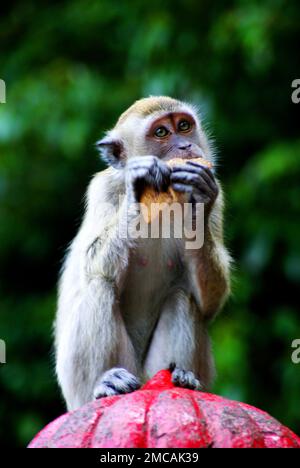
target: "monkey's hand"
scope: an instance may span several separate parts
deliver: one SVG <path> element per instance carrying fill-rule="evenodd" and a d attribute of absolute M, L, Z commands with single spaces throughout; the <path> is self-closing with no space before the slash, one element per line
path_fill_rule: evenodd
<path fill-rule="evenodd" d="M 146 187 L 150 186 L 158 192 L 167 191 L 170 183 L 170 179 L 171 169 L 165 163 L 155 156 L 139 156 L 137 157 L 133 157 L 129 159 L 126 165 L 126 188 L 129 195 L 136 202 L 140 202 L 140 198 Z"/>
<path fill-rule="evenodd" d="M 116 395 L 121 394 L 130 393 L 140 388 L 141 384 L 139 380 L 132 374 L 123 368 L 112 368 L 104 373 L 99 380 L 96 385 L 93 392 L 94 398 L 97 399 L 108 396 Z"/>
<path fill-rule="evenodd" d="M 214 204 L 219 192 L 218 186 L 212 172 L 209 168 L 192 161 L 188 161 L 183 165 L 174 166 L 170 178 L 172 188 L 176 191 L 181 192 L 189 193 L 190 195 L 189 201 L 194 205 L 197 203 L 204 203 L 205 207 L 204 211 L 206 220 Z"/>

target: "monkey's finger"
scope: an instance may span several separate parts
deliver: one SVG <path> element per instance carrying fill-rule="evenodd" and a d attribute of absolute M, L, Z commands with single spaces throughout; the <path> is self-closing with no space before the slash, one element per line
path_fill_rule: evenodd
<path fill-rule="evenodd" d="M 149 172 L 148 168 L 144 168 L 140 167 L 136 169 L 130 169 L 128 176 L 129 180 L 141 180 L 145 178 L 149 173 Z"/>
<path fill-rule="evenodd" d="M 183 369 L 177 368 L 176 367 L 172 374 L 172 382 L 176 385 L 182 385 L 185 383 L 185 379 L 184 377 L 185 373 Z"/>
<path fill-rule="evenodd" d="M 193 194 L 194 198 L 194 199 L 197 203 L 201 203 L 208 204 L 212 202 L 212 198 L 204 191 L 197 189 L 193 190 L 192 186 L 178 183 L 172 183 L 171 185 L 174 191 L 183 193 L 192 194 Z"/>
<path fill-rule="evenodd" d="M 191 193 L 193 189 L 191 189 L 193 188 L 189 185 L 178 183 L 171 183 L 172 188 L 176 191 L 179 192 L 187 193 Z"/>
<path fill-rule="evenodd" d="M 140 161 L 135 161 L 127 165 L 127 171 L 135 171 L 140 169 L 149 170 L 151 167 L 156 166 L 156 162 L 152 161 L 154 160 L 149 161 L 145 161 L 139 160 Z"/>
<path fill-rule="evenodd" d="M 135 163 L 128 166 L 127 170 L 130 171 L 135 171 L 140 170 L 149 171 L 154 165 L 154 164 L 146 162 L 141 162 L 139 163 Z"/>
<path fill-rule="evenodd" d="M 132 164 L 130 164 L 127 170 L 133 179 L 145 178 L 149 184 L 154 186 L 158 190 L 162 189 L 166 191 L 169 184 L 169 179 L 171 170 L 166 164 L 159 161 L 153 157 L 145 157 L 146 161 L 143 161 L 142 158 L 138 161 L 136 161 Z"/>
<path fill-rule="evenodd" d="M 193 198 L 196 203 L 200 203 L 209 204 L 212 202 L 212 198 L 209 196 L 208 196 L 206 192 L 202 191 L 200 189 L 193 192 Z"/>
<path fill-rule="evenodd" d="M 202 176 L 202 173 L 198 174 L 190 172 L 182 171 L 172 173 L 170 177 L 171 183 L 189 184 L 198 189 L 204 192 L 212 198 L 216 198 L 216 187 L 211 187 Z"/>
<path fill-rule="evenodd" d="M 200 381 L 196 378 L 194 373 L 191 371 L 186 371 L 183 369 L 179 368 L 175 368 L 173 372 L 172 373 L 172 382 L 176 385 L 182 387 L 191 389 L 196 390 L 201 390 L 202 387 Z"/>
<path fill-rule="evenodd" d="M 170 181 L 170 174 L 171 172 L 170 167 L 169 169 L 167 165 L 160 164 L 151 167 L 149 171 L 152 177 L 153 177 L 154 183 L 155 188 L 159 191 L 167 191 Z"/>
<path fill-rule="evenodd" d="M 202 386 L 200 382 L 195 376 L 193 372 L 189 371 L 185 374 L 186 383 L 186 387 L 192 389 L 197 390 L 201 390 Z"/>
<path fill-rule="evenodd" d="M 212 177 L 210 175 L 205 169 L 208 169 L 196 163 L 194 164 L 186 164 L 183 166 L 181 166 L 182 171 L 198 174 L 203 178 L 213 191 L 218 191 L 218 187 L 214 177 L 211 173 Z M 177 166 L 175 173 L 177 172 L 181 172 L 179 167 Z"/>
<path fill-rule="evenodd" d="M 96 385 L 94 389 L 94 398 L 98 399 L 104 396 L 108 396 L 120 394 L 128 393 L 132 392 L 136 390 L 141 386 L 140 382 L 134 375 L 129 373 L 126 369 L 120 368 L 112 368 L 103 374 L 99 381 Z"/>
<path fill-rule="evenodd" d="M 149 172 L 145 177 L 145 181 L 146 185 L 150 185 L 151 186 L 158 192 L 162 190 L 167 190 L 168 183 L 167 182 L 163 176 L 159 171 L 152 171 L 154 172 Z"/>
<path fill-rule="evenodd" d="M 200 164 L 193 161 L 187 160 L 186 164 L 196 167 L 201 167 L 203 171 L 205 171 L 209 177 L 213 180 L 215 180 L 215 178 L 213 172 L 210 168 Z"/>
<path fill-rule="evenodd" d="M 171 181 L 177 182 L 189 183 L 193 185 L 198 185 L 199 181 L 200 180 L 204 182 L 204 179 L 200 176 L 202 175 L 194 172 L 193 172 L 181 170 L 181 171 L 176 172 L 171 174 L 170 177 Z"/>
<path fill-rule="evenodd" d="M 99 384 L 94 388 L 93 395 L 94 399 L 98 399 L 108 396 L 118 395 L 118 391 L 113 387 L 109 386 L 105 384 Z"/>
<path fill-rule="evenodd" d="M 172 169 L 165 163 L 161 161 L 159 161 L 158 164 L 159 169 L 162 173 L 164 176 L 169 177 L 172 171 Z"/>
<path fill-rule="evenodd" d="M 171 172 L 171 168 L 163 161 L 155 157 L 151 166 L 154 168 L 158 168 L 164 173 L 169 174 Z"/>

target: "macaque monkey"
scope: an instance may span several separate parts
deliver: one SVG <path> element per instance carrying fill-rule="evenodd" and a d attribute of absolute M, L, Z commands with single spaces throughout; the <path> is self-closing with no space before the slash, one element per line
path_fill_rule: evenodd
<path fill-rule="evenodd" d="M 60 278 L 58 306 L 55 328 L 56 372 L 68 409 L 72 410 L 95 398 L 131 392 L 139 388 L 142 382 L 162 368 L 171 368 L 173 381 L 176 385 L 193 389 L 207 389 L 214 375 L 214 367 L 206 325 L 221 308 L 230 291 L 230 257 L 224 245 L 222 224 L 223 202 L 221 187 L 210 168 L 190 160 L 200 156 L 214 165 L 214 155 L 197 113 L 193 106 L 168 97 L 149 97 L 136 102 L 121 115 L 115 126 L 97 145 L 109 167 L 94 176 L 87 191 L 85 216 L 78 233 L 69 248 Z M 149 186 L 157 192 L 165 192 L 170 188 L 186 196 L 195 216 L 197 206 L 204 206 L 204 243 L 201 248 L 186 250 L 183 238 L 134 238 L 120 235 L 120 226 L 126 227 L 138 213 L 142 195 Z M 185 159 L 186 163 L 170 167 L 166 162 L 175 158 Z"/>

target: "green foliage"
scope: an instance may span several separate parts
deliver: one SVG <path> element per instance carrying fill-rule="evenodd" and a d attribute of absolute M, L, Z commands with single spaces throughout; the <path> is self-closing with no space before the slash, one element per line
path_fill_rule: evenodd
<path fill-rule="evenodd" d="M 81 217 L 83 194 L 92 174 L 103 167 L 92 145 L 134 99 L 150 94 L 168 94 L 198 103 L 217 142 L 220 163 L 219 173 L 227 193 L 226 236 L 235 261 L 232 299 L 211 328 L 218 372 L 214 391 L 259 406 L 300 433 L 300 409 L 299 405 L 300 367 L 291 362 L 291 340 L 300 337 L 299 293 L 300 273 L 300 180 L 299 107 L 291 102 L 291 81 L 299 76 L 299 55 L 296 49 L 300 7 L 299 2 L 282 0 L 214 2 L 191 0 L 180 1 L 124 2 L 69 0 L 39 3 L 29 0 L 8 5 L 0 20 L 0 78 L 6 81 L 6 104 L 0 104 L 0 338 L 5 339 L 7 347 L 7 363 L 0 368 L 0 411 L 3 445 L 24 446 L 40 428 L 65 410 L 54 379 L 51 332 L 55 309 L 56 282 L 64 250 L 76 231 Z"/>

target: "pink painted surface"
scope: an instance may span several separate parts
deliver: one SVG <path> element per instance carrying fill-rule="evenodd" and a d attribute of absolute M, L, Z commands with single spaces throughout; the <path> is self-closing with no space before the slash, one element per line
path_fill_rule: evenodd
<path fill-rule="evenodd" d="M 77 410 L 65 414 L 48 425 L 38 434 L 28 446 L 31 448 L 181 448 L 300 448 L 300 438 L 265 412 L 246 404 L 226 399 L 216 395 L 175 387 L 171 381 L 171 373 L 167 370 L 162 370 L 155 375 L 142 389 L 130 394 L 108 397 L 89 403 Z"/>

